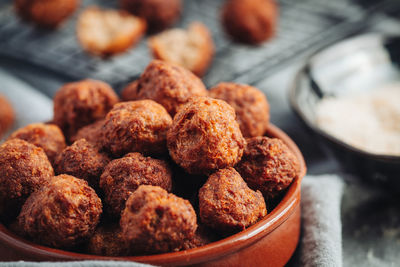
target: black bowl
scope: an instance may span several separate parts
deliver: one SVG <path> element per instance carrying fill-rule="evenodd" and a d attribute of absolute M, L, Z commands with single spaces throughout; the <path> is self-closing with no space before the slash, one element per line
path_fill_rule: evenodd
<path fill-rule="evenodd" d="M 290 102 L 294 111 L 311 131 L 315 133 L 319 140 L 339 161 L 346 171 L 355 174 L 364 180 L 368 180 L 374 184 L 378 183 L 400 191 L 400 156 L 380 155 L 366 152 L 350 145 L 322 130 L 315 122 L 316 105 L 325 96 L 342 96 L 350 93 L 371 91 L 388 82 L 400 82 L 400 36 L 391 36 L 375 33 L 371 33 L 347 39 L 312 55 L 296 76 L 290 92 Z"/>

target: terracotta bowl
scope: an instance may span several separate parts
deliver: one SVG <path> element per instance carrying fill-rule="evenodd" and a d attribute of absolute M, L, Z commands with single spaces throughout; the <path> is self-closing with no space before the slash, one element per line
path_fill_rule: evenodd
<path fill-rule="evenodd" d="M 271 125 L 266 134 L 267 136 L 279 138 L 285 142 L 298 158 L 301 166 L 301 173 L 290 186 L 282 200 L 263 220 L 241 232 L 219 241 L 194 249 L 178 252 L 146 256 L 124 257 L 108 257 L 76 253 L 41 246 L 16 236 L 0 223 L 0 259 L 4 261 L 16 260 L 37 261 L 59 261 L 82 260 L 120 260 L 141 262 L 156 265 L 179 266 L 185 265 L 206 266 L 284 266 L 291 257 L 295 250 L 299 240 L 300 232 L 300 190 L 301 181 L 306 172 L 306 166 L 302 155 L 295 143 L 280 129 Z"/>

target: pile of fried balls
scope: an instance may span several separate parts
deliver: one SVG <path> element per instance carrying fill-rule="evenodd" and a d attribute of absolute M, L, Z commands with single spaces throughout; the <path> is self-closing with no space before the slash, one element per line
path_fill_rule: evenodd
<path fill-rule="evenodd" d="M 269 124 L 269 105 L 264 94 L 253 86 L 224 82 L 207 91 L 201 80 L 191 72 L 177 65 L 155 60 L 148 65 L 139 79 L 126 86 L 119 98 L 111 87 L 103 82 L 90 79 L 66 84 L 59 89 L 54 98 L 54 117 L 51 122 L 31 124 L 17 130 L 0 146 L 0 216 L 2 223 L 15 233 L 38 244 L 77 252 L 109 256 L 146 255 L 185 250 L 205 245 L 246 229 L 265 217 L 273 202 L 284 194 L 285 190 L 299 174 L 299 161 L 281 140 L 264 136 Z"/>

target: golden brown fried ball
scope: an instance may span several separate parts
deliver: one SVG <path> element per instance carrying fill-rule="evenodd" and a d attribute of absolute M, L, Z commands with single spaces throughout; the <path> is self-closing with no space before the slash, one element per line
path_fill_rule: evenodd
<path fill-rule="evenodd" d="M 137 100 L 138 98 L 138 80 L 135 80 L 127 85 L 122 91 L 121 94 L 121 99 L 124 101 L 130 101 Z"/>
<path fill-rule="evenodd" d="M 140 77 L 137 92 L 138 90 L 138 99 L 151 99 L 159 103 L 164 106 L 171 116 L 174 116 L 180 107 L 187 102 L 193 96 L 206 96 L 208 93 L 204 85 L 200 79 L 191 72 L 182 67 L 169 63 L 157 60 L 153 60 L 147 67 Z"/>
<path fill-rule="evenodd" d="M 126 203 L 126 206 L 122 214 L 120 223 L 122 230 L 122 236 L 128 243 L 133 251 L 140 253 L 147 253 L 151 254 L 169 252 L 180 248 L 186 239 L 190 239 L 194 236 L 197 226 L 197 221 L 195 212 L 191 205 L 188 201 L 169 193 L 160 187 L 147 185 L 141 185 L 129 198 Z"/>
<path fill-rule="evenodd" d="M 84 139 L 79 139 L 70 146 L 66 147 L 56 158 L 54 166 L 56 174 L 67 174 L 87 181 L 89 185 L 96 189 L 98 188 L 100 175 L 101 175 L 105 167 L 110 160 L 104 153 L 100 153 L 96 147 L 92 144 L 88 142 Z"/>
<path fill-rule="evenodd" d="M 265 202 L 261 192 L 251 190 L 237 171 L 233 168 L 222 169 L 211 175 L 207 181 L 199 191 L 199 206 L 201 222 L 210 227 L 221 231 L 227 233 L 237 232 L 245 229 L 254 224 L 264 217 L 267 213 Z"/>
<path fill-rule="evenodd" d="M 198 21 L 190 24 L 187 30 L 183 29 L 175 29 L 167 30 L 159 34 L 154 36 L 149 39 L 149 46 L 153 54 L 154 58 L 179 65 L 191 71 L 195 74 L 200 77 L 204 75 L 212 61 L 214 54 L 214 44 L 210 32 L 206 26 Z"/>
<path fill-rule="evenodd" d="M 20 17 L 26 20 L 34 23 L 39 26 L 47 28 L 54 28 L 58 26 L 75 12 L 75 11 L 80 4 L 80 0 L 14 0 L 14 6 L 16 10 Z"/>
<path fill-rule="evenodd" d="M 4 96 L 0 94 L 0 138 L 4 135 L 6 131 L 10 129 L 13 124 L 15 119 L 15 115 L 14 110 L 12 106 L 9 102 Z"/>
<path fill-rule="evenodd" d="M 149 32 L 155 32 L 160 31 L 168 27 L 174 23 L 180 17 L 182 10 L 182 4 L 181 0 L 120 0 L 120 4 L 122 9 L 126 10 L 139 17 L 141 17 L 147 21 Z"/>
<path fill-rule="evenodd" d="M 54 98 L 54 123 L 58 125 L 63 131 L 67 139 L 74 135 L 81 127 L 85 126 L 105 117 L 109 110 L 119 101 L 118 97 L 109 85 L 100 81 L 87 79 L 80 81 L 66 84 L 58 90 Z"/>
<path fill-rule="evenodd" d="M 241 162 L 235 167 L 252 190 L 260 190 L 266 199 L 270 199 L 275 197 L 290 185 L 293 180 L 299 173 L 299 163 L 296 157 L 292 152 L 280 139 L 264 137 L 256 137 L 247 139 L 247 144 Z"/>
<path fill-rule="evenodd" d="M 20 139 L 12 139 L 7 141 L 0 146 L 0 216 L 6 219 L 15 217 L 18 213 L 25 200 L 29 197 L 31 193 L 37 190 L 51 179 L 54 175 L 53 169 L 43 149 Z"/>
<path fill-rule="evenodd" d="M 70 138 L 70 142 L 72 143 L 80 139 L 86 139 L 86 141 L 96 146 L 97 147 L 101 148 L 101 133 L 103 125 L 104 125 L 105 119 L 102 119 L 83 127 L 79 129 L 75 135 Z"/>
<path fill-rule="evenodd" d="M 95 230 L 102 212 L 102 206 L 101 201 L 92 188 L 88 186 L 86 181 L 67 175 L 60 175 L 53 178 L 50 183 L 45 185 L 31 195 L 24 204 L 18 217 L 18 222 L 25 235 L 29 237 L 34 241 L 44 245 L 48 245 L 57 248 L 71 248 L 85 241 L 91 237 Z"/>
<path fill-rule="evenodd" d="M 129 153 L 122 158 L 111 161 L 106 167 L 100 179 L 100 186 L 103 190 L 105 195 L 104 199 L 110 214 L 114 216 L 119 217 L 122 211 L 125 207 L 125 203 L 131 194 L 141 185 L 151 185 L 158 186 L 170 192 L 172 188 L 172 176 L 171 171 L 168 165 L 165 161 L 142 156 L 140 153 Z"/>
<path fill-rule="evenodd" d="M 140 40 L 146 30 L 146 23 L 143 19 L 134 16 L 125 11 L 108 9 L 101 9 L 95 6 L 92 6 L 85 9 L 79 16 L 77 24 L 77 36 L 80 43 L 86 51 L 92 54 L 102 56 L 109 56 L 124 52 L 130 48 Z"/>
<path fill-rule="evenodd" d="M 234 166 L 242 157 L 245 141 L 235 119 L 236 117 L 234 109 L 224 101 L 215 99 L 208 97 L 195 97 L 178 112 L 174 118 L 172 125 L 167 135 L 167 142 L 169 151 L 172 159 L 189 173 L 196 174 L 208 174 L 219 169 Z"/>
<path fill-rule="evenodd" d="M 151 100 L 142 100 L 138 101 L 124 102 L 115 105 L 114 107 L 107 115 L 105 123 L 102 129 L 102 143 L 104 148 L 114 156 L 121 156 L 130 152 L 140 152 L 144 154 L 163 154 L 166 150 L 166 133 L 172 123 L 172 119 L 165 109 L 159 104 Z"/>
<path fill-rule="evenodd" d="M 127 256 L 129 253 L 128 247 L 127 247 L 125 242 L 122 237 L 122 233 L 119 224 L 114 224 L 116 225 L 110 224 L 112 225 L 102 225 L 97 228 L 93 236 L 89 240 L 86 248 L 88 253 L 96 255 L 109 256 Z"/>
<path fill-rule="evenodd" d="M 59 127 L 53 124 L 33 123 L 19 129 L 12 133 L 9 139 L 17 138 L 28 142 L 42 148 L 46 154 L 50 162 L 54 163 L 55 158 L 66 146 L 65 138 L 62 132 Z"/>
<path fill-rule="evenodd" d="M 277 28 L 278 8 L 274 0 L 227 0 L 222 9 L 222 22 L 226 32 L 236 41 L 251 44 L 259 44 L 269 39 L 274 36 Z"/>
<path fill-rule="evenodd" d="M 266 96 L 256 88 L 251 86 L 233 83 L 223 82 L 212 88 L 209 93 L 211 97 L 224 100 L 234 108 L 236 113 L 236 119 L 238 122 L 242 133 L 244 137 L 248 137 L 263 136 L 268 127 L 269 123 L 269 105 Z"/>

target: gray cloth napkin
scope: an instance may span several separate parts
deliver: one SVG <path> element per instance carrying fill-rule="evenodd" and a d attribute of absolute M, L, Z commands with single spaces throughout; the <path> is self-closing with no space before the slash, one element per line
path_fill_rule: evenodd
<path fill-rule="evenodd" d="M 341 179 L 334 175 L 325 175 L 321 176 L 308 176 L 304 178 L 302 186 L 302 239 L 300 243 L 300 262 L 294 262 L 294 266 L 342 266 L 342 260 L 341 224 L 340 215 L 340 205 L 343 187 L 343 183 Z M 49 121 L 52 117 L 52 101 L 25 83 L 0 70 L 0 93 L 6 95 L 12 103 L 16 111 L 16 123 L 13 128 L 17 128 L 33 122 Z M 61 267 L 65 266 L 78 267 L 99 266 L 97 267 L 110 266 L 115 267 L 119 266 L 126 267 L 146 266 L 147 265 L 129 262 L 107 261 L 86 261 L 82 262 L 61 262 L 56 265 Z M 20 261 L 18 262 L 0 263 L 0 267 L 7 266 L 25 267 L 36 266 L 55 266 L 54 262 L 47 262 L 37 263 Z"/>
<path fill-rule="evenodd" d="M 324 266 L 331 267 L 342 266 L 342 229 L 340 209 L 344 183 L 342 179 L 335 175 L 322 175 L 320 176 L 309 176 L 304 179 L 302 185 L 302 198 L 301 202 L 302 210 L 302 236 L 300 248 L 300 257 L 302 266 Z"/>

